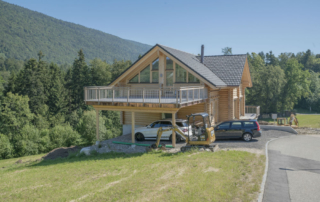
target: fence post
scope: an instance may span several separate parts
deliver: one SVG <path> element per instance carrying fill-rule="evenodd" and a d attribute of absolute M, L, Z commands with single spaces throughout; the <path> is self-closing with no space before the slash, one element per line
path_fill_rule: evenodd
<path fill-rule="evenodd" d="M 193 90 L 193 102 L 194 100 L 194 88 Z"/>
<path fill-rule="evenodd" d="M 113 88 L 112 91 L 112 103 L 114 103 L 115 90 Z"/>
<path fill-rule="evenodd" d="M 143 88 L 143 104 L 145 101 L 145 88 Z"/>
<path fill-rule="evenodd" d="M 98 104 L 100 104 L 100 89 L 98 87 Z"/>

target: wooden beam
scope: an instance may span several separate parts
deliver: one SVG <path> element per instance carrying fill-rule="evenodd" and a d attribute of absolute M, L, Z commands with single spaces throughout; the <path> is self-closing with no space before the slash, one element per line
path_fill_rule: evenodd
<path fill-rule="evenodd" d="M 176 145 L 176 135 L 175 131 L 172 131 L 172 146 L 175 147 Z M 175 113 L 172 113 L 172 126 L 173 126 L 177 125 L 175 123 Z"/>
<path fill-rule="evenodd" d="M 131 112 L 131 116 L 132 128 L 132 143 L 135 143 L 135 136 L 134 138 L 135 134 L 135 112 Z"/>
<path fill-rule="evenodd" d="M 96 109 L 103 110 L 120 111 L 140 112 L 160 113 L 175 113 L 180 109 L 178 108 L 161 108 L 143 107 L 139 107 L 121 106 L 112 106 L 98 105 L 94 105 L 92 106 Z"/>
<path fill-rule="evenodd" d="M 99 133 L 99 111 L 101 110 L 97 109 L 96 110 L 96 138 L 98 142 L 100 140 Z"/>

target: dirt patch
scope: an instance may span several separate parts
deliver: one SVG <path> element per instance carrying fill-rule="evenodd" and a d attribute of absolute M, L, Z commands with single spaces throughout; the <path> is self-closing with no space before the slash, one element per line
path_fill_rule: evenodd
<path fill-rule="evenodd" d="M 70 152 L 75 152 L 80 151 L 81 147 L 77 146 L 72 146 L 70 147 L 65 147 L 57 148 L 51 151 L 46 155 L 42 157 L 45 160 L 52 160 L 58 158 L 63 158 L 68 157 L 68 156 Z"/>
<path fill-rule="evenodd" d="M 208 168 L 204 171 L 205 173 L 208 172 L 217 172 L 220 170 L 218 168 L 210 167 Z"/>

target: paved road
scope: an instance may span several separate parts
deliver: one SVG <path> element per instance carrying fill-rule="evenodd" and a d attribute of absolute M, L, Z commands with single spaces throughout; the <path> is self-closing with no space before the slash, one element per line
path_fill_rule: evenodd
<path fill-rule="evenodd" d="M 274 202 L 279 201 L 283 202 L 290 201 L 296 202 L 301 201 L 305 202 L 312 201 L 320 201 L 320 135 L 309 136 L 305 135 L 295 135 L 275 140 L 269 143 L 268 151 L 269 157 L 269 166 L 263 201 L 266 202 Z"/>

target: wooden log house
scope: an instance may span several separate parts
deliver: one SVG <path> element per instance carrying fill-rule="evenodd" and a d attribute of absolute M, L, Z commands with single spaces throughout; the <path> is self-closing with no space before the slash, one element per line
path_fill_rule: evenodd
<path fill-rule="evenodd" d="M 123 124 L 123 134 L 132 133 L 132 142 L 135 142 L 135 128 L 141 126 L 145 126 L 155 121 L 168 117 L 172 118 L 172 123 L 175 124 L 175 119 L 186 119 L 186 115 L 193 113 L 206 112 L 210 115 L 212 124 L 227 120 L 245 118 L 256 118 L 259 114 L 259 107 L 251 106 L 245 106 L 245 89 L 252 86 L 251 78 L 246 54 L 240 55 L 232 55 L 204 56 L 204 47 L 201 48 L 201 57 L 158 44 L 153 47 L 107 86 L 90 86 L 84 88 L 84 99 L 87 105 L 91 105 L 96 109 L 97 115 L 97 139 L 99 139 L 98 129 L 99 125 L 98 117 L 99 110 L 105 110 L 120 111 L 121 115 L 121 124 Z M 175 134 L 172 134 L 172 145 L 175 146 Z"/>

